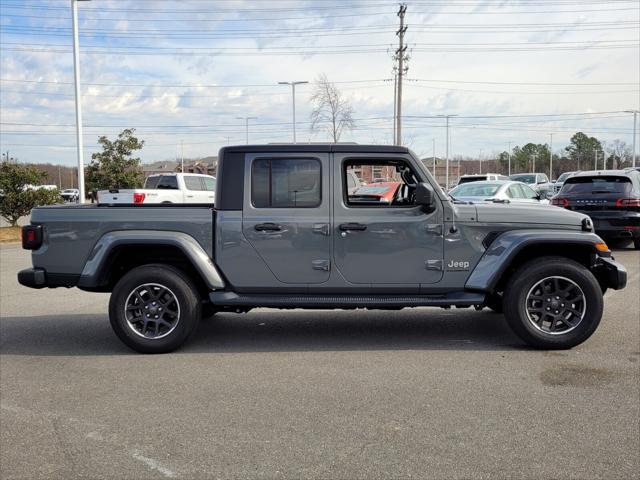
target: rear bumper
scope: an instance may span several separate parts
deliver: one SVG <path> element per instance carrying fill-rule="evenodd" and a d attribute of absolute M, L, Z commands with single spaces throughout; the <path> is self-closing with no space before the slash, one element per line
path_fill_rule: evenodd
<path fill-rule="evenodd" d="M 602 286 L 616 290 L 619 290 L 625 288 L 627 281 L 627 272 L 625 267 L 611 258 L 603 257 L 598 257 L 595 264 L 592 268 L 592 271 Z"/>
<path fill-rule="evenodd" d="M 80 276 L 72 274 L 47 273 L 44 269 L 38 268 L 30 268 L 19 271 L 17 275 L 18 282 L 22 285 L 31 288 L 39 289 L 47 287 L 51 288 L 62 287 L 72 287 L 77 286 Z"/>
<path fill-rule="evenodd" d="M 640 237 L 640 213 L 629 211 L 586 211 L 574 210 L 589 216 L 593 223 L 596 233 L 607 238 L 625 238 Z"/>

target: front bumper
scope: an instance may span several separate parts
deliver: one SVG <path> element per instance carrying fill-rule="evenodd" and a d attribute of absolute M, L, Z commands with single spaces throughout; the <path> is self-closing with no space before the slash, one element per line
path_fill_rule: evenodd
<path fill-rule="evenodd" d="M 598 257 L 594 265 L 591 269 L 601 285 L 601 286 L 618 290 L 625 288 L 627 281 L 627 272 L 625 267 L 611 258 L 603 257 Z"/>

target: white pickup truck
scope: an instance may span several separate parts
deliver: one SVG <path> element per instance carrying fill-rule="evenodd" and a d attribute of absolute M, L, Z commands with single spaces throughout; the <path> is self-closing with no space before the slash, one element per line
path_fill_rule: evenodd
<path fill-rule="evenodd" d="M 158 204 L 181 203 L 204 204 L 213 204 L 215 199 L 216 178 L 209 175 L 185 173 L 162 173 L 148 176 L 142 189 L 112 190 L 103 190 L 98 192 L 98 204 Z"/>

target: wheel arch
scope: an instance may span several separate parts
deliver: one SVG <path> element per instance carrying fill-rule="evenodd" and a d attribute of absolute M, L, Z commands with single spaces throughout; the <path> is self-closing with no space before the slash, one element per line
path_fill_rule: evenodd
<path fill-rule="evenodd" d="M 569 231 L 547 231 L 521 230 L 512 232 L 506 232 L 498 236 L 487 249 L 467 280 L 465 287 L 471 290 L 478 290 L 493 293 L 502 289 L 511 275 L 519 266 L 532 259 L 540 257 L 551 256 L 568 258 L 588 268 L 592 267 L 597 257 L 596 243 L 603 242 L 598 236 L 592 233 Z"/>
<path fill-rule="evenodd" d="M 96 243 L 85 265 L 77 286 L 86 290 L 109 291 L 125 273 L 133 268 L 147 264 L 167 264 L 179 269 L 191 277 L 202 291 L 207 291 L 224 288 L 225 283 L 210 257 L 194 238 L 182 232 L 162 231 L 117 231 L 107 233 Z"/>

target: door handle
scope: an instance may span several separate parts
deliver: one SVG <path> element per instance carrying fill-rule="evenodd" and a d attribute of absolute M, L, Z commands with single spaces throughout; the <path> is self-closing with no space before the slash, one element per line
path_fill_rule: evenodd
<path fill-rule="evenodd" d="M 253 228 L 257 231 L 281 231 L 282 227 L 278 224 L 272 223 L 268 223 L 256 224 Z"/>
<path fill-rule="evenodd" d="M 363 224 L 357 223 L 345 223 L 339 225 L 339 230 L 344 232 L 349 231 L 363 231 L 367 229 L 367 226 Z"/>

